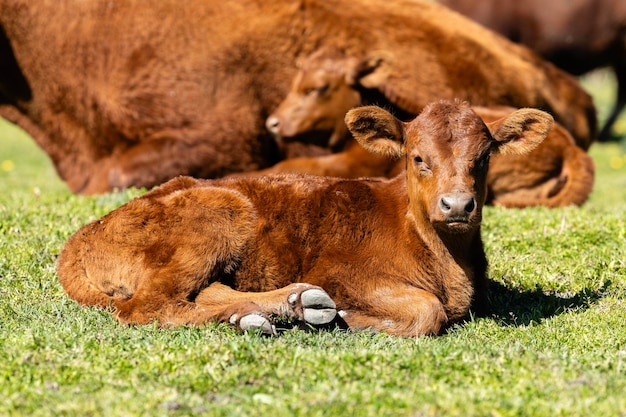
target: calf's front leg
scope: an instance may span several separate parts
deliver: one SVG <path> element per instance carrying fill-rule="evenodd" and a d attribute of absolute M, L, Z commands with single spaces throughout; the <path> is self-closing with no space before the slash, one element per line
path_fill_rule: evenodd
<path fill-rule="evenodd" d="M 315 326 L 325 325 L 333 321 L 336 315 L 336 305 L 327 293 L 320 287 L 302 283 L 291 284 L 280 289 L 262 292 L 242 292 L 217 282 L 212 284 L 201 292 L 195 301 L 201 314 L 211 312 L 219 322 L 227 322 L 242 330 L 249 330 L 252 323 L 266 333 L 274 333 L 273 325 L 271 321 L 272 316 L 295 320 Z"/>
<path fill-rule="evenodd" d="M 376 289 L 360 308 L 348 308 L 339 312 L 340 315 L 350 328 L 357 329 L 370 329 L 404 337 L 415 337 L 425 335 L 435 335 L 440 334 L 448 320 L 445 310 L 439 298 L 430 292 L 412 287 L 404 286 L 398 288 L 386 287 Z"/>

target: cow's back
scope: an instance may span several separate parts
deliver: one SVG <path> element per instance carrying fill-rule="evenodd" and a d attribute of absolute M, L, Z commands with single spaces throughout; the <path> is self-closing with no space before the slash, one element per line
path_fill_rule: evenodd
<path fill-rule="evenodd" d="M 617 48 L 626 49 L 625 41 L 616 39 L 626 25 L 626 2 L 619 0 L 557 0 L 548 2 L 537 0 L 518 1 L 514 0 L 439 0 L 439 2 L 453 9 L 516 42 L 527 46 L 558 66 L 573 74 L 580 75 L 602 65 L 611 64 L 616 57 Z"/>

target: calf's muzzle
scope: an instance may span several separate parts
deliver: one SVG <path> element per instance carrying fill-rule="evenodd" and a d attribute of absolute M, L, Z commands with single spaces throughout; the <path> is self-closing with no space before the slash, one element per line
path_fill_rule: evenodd
<path fill-rule="evenodd" d="M 470 217 L 477 210 L 477 204 L 473 195 L 466 193 L 448 193 L 440 196 L 439 203 L 438 205 L 441 212 L 444 216 L 445 222 L 468 222 Z"/>

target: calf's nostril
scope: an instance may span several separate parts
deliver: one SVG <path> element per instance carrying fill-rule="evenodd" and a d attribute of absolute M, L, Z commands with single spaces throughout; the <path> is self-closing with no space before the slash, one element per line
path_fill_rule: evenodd
<path fill-rule="evenodd" d="M 270 132 L 275 133 L 277 132 L 280 125 L 280 119 L 274 116 L 270 116 L 266 121 L 266 127 Z"/>
<path fill-rule="evenodd" d="M 474 199 L 475 198 L 470 198 L 469 202 L 465 205 L 465 212 L 468 213 L 468 214 L 473 212 L 476 207 L 476 203 Z"/>
<path fill-rule="evenodd" d="M 445 197 L 440 199 L 439 205 L 442 212 L 445 213 L 449 212 L 451 210 L 451 206 L 450 202 L 447 201 Z"/>

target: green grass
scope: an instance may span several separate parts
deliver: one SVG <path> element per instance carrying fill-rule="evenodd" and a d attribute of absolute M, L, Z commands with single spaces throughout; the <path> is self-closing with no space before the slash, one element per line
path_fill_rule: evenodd
<path fill-rule="evenodd" d="M 437 338 L 402 339 L 380 334 L 333 331 L 311 332 L 293 330 L 271 340 L 254 334 L 239 334 L 224 325 L 161 330 L 153 326 L 123 327 L 101 310 L 80 307 L 64 295 L 55 273 L 55 262 L 65 240 L 82 225 L 140 194 L 137 190 L 97 197 L 73 196 L 56 176 L 50 162 L 28 137 L 7 122 L 0 122 L 0 388 L 0 416 L 90 415 L 135 416 L 147 415 L 164 416 L 208 415 L 215 416 L 551 416 L 626 416 L 626 150 L 622 144 L 594 145 L 590 151 L 597 165 L 596 188 L 583 208 L 505 210 L 491 207 L 486 209 L 483 233 L 491 266 L 493 315 L 454 327 L 449 334 Z M 601 79 L 592 77 L 584 81 L 604 103 L 610 99 Z M 624 117 L 619 128 L 626 132 Z"/>

